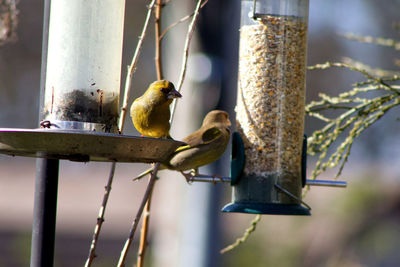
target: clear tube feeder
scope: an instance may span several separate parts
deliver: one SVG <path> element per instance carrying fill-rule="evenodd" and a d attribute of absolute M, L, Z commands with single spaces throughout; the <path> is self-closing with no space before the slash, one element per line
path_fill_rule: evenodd
<path fill-rule="evenodd" d="M 100 1 L 95 5 L 90 1 L 77 1 L 51 1 L 50 20 L 44 101 L 41 113 L 43 120 L 47 120 L 63 129 L 83 130 L 118 133 L 117 125 L 119 109 L 119 100 L 124 12 L 124 0 Z"/>
<path fill-rule="evenodd" d="M 310 215 L 309 209 L 301 199 L 302 185 L 302 161 L 304 126 L 305 85 L 307 45 L 308 0 L 242 0 L 239 54 L 239 70 L 236 112 L 236 128 L 244 145 L 244 166 L 240 177 L 233 188 L 233 202 L 225 206 L 222 211 L 267 214 L 304 215 Z"/>

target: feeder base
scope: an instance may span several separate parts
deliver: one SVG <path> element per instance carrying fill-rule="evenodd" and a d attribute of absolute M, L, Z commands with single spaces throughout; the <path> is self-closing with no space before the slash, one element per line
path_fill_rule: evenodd
<path fill-rule="evenodd" d="M 231 203 L 226 205 L 222 210 L 224 212 L 251 213 L 249 214 L 260 214 L 283 215 L 304 215 L 309 216 L 311 215 L 310 210 L 306 208 L 299 204 L 281 204 L 271 203 L 267 204 L 263 203 L 239 203 Z"/>
<path fill-rule="evenodd" d="M 130 136 L 115 134 L 90 131 L 55 130 L 49 129 L 18 129 L 0 128 L 0 153 L 15 156 L 21 156 L 57 159 L 64 159 L 83 162 L 90 161 L 117 162 L 140 162 L 145 163 L 160 162 L 164 162 L 175 149 L 185 143 L 173 140 L 144 137 Z"/>

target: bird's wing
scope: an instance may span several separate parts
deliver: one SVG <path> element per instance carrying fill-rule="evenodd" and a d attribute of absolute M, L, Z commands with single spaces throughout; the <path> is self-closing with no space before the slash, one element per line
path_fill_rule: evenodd
<path fill-rule="evenodd" d="M 188 145 L 184 145 L 176 149 L 174 153 L 180 152 L 191 148 L 199 145 L 203 145 L 208 144 L 222 135 L 222 131 L 219 128 L 215 127 L 210 127 L 212 128 L 200 129 L 192 134 L 183 139 L 182 141 L 186 143 Z"/>
<path fill-rule="evenodd" d="M 213 127 L 208 129 L 202 134 L 202 144 L 207 144 L 218 138 L 222 135 L 222 131 L 218 128 L 217 127 Z"/>

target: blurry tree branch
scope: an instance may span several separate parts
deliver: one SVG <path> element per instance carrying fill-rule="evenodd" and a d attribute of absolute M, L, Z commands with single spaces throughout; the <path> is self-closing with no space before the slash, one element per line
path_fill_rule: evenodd
<path fill-rule="evenodd" d="M 161 47 L 162 39 L 160 35 L 161 35 L 161 22 L 162 8 L 164 5 L 162 4 L 162 0 L 158 0 L 156 1 L 155 14 L 155 62 L 156 66 L 157 80 L 161 80 L 163 79 L 162 58 L 162 51 Z"/>
<path fill-rule="evenodd" d="M 161 32 L 161 23 L 162 9 L 165 5 L 162 0 L 156 0 L 155 11 L 155 64 L 157 76 L 157 80 L 163 80 L 162 55 L 162 40 L 160 36 Z M 141 233 L 139 247 L 137 258 L 137 267 L 144 267 L 144 261 L 147 249 L 147 241 L 150 222 L 150 215 L 152 195 L 152 190 L 149 195 L 148 199 L 145 206 L 143 222 L 142 223 Z M 148 178 L 151 179 L 151 173 Z"/>
<path fill-rule="evenodd" d="M 192 17 L 195 13 L 193 13 L 191 14 L 186 16 L 177 21 L 166 27 L 160 36 L 160 39 L 163 39 L 167 32 L 174 27 L 179 24 L 187 20 Z M 209 0 L 205 0 L 201 5 L 200 8 L 203 8 L 208 1 Z"/>
<path fill-rule="evenodd" d="M 119 129 L 121 133 L 123 126 L 125 119 L 128 104 L 129 96 L 132 85 L 133 75 L 136 69 L 137 64 L 142 47 L 143 43 L 147 30 L 152 11 L 154 7 L 155 3 L 155 0 L 152 0 L 148 7 L 148 9 L 144 24 L 141 35 L 139 36 L 139 40 L 134 53 L 131 64 L 128 67 L 127 78 L 126 76 L 125 84 L 123 100 L 123 104 L 121 110 L 121 114 L 119 122 Z"/>
<path fill-rule="evenodd" d="M 312 135 L 308 138 L 308 146 L 307 150 L 308 154 L 313 155 L 319 154 L 319 158 L 311 175 L 311 179 L 314 179 L 328 168 L 339 167 L 336 178 L 341 174 L 345 164 L 347 162 L 354 140 L 365 130 L 378 120 L 390 110 L 400 104 L 400 85 L 391 84 L 399 79 L 397 74 L 383 77 L 376 75 L 377 73 L 388 74 L 383 70 L 377 70 L 372 73 L 360 63 L 355 64 L 338 62 L 327 62 L 327 63 L 310 66 L 308 70 L 322 70 L 334 67 L 343 68 L 360 73 L 367 79 L 362 82 L 354 84 L 349 91 L 342 93 L 337 96 L 329 96 L 323 93 L 319 94 L 320 101 L 313 101 L 306 106 L 305 110 L 308 115 L 323 121 L 326 124 L 321 129 L 314 131 Z M 328 156 L 328 151 L 336 142 L 340 136 L 345 136 L 345 140 L 336 146 L 336 150 Z M 328 117 L 334 109 L 344 111 L 336 116 Z"/>
<path fill-rule="evenodd" d="M 220 251 L 221 254 L 225 253 L 234 249 L 247 240 L 251 233 L 255 231 L 256 229 L 257 224 L 261 219 L 261 215 L 256 215 L 256 216 L 251 222 L 251 223 L 250 227 L 246 229 L 242 237 L 236 239 L 236 241 L 230 245 L 226 247 L 221 250 Z"/>
<path fill-rule="evenodd" d="M 0 0 L 0 46 L 5 44 L 11 42 L 15 41 L 17 39 L 17 35 L 18 15 L 19 12 L 16 6 L 17 4 L 17 0 Z"/>
<path fill-rule="evenodd" d="M 147 186 L 145 193 L 139 208 L 133 222 L 131 227 L 130 232 L 123 248 L 117 265 L 118 267 L 122 267 L 125 266 L 125 262 L 129 249 L 134 237 L 135 232 L 139 223 L 140 219 L 146 204 L 148 201 L 150 196 L 151 196 L 155 182 L 157 178 L 157 173 L 160 166 L 160 163 L 156 163 L 150 179 Z"/>
<path fill-rule="evenodd" d="M 187 33 L 184 46 L 182 61 L 181 72 L 179 78 L 178 84 L 176 88 L 180 93 L 185 77 L 187 68 L 187 64 L 189 52 L 190 45 L 192 38 L 194 34 L 195 27 L 198 19 L 201 6 L 201 0 L 198 0 L 195 9 L 193 17 L 190 24 L 189 24 Z M 170 121 L 172 125 L 172 123 L 176 108 L 177 100 L 176 98 L 173 102 L 171 110 L 171 117 Z"/>
<path fill-rule="evenodd" d="M 110 193 L 112 188 L 112 184 L 115 172 L 116 164 L 114 161 L 111 166 L 111 167 L 107 184 L 105 187 L 105 192 L 103 198 L 101 207 L 99 210 L 99 212 L 96 225 L 94 231 L 90 248 L 89 253 L 87 260 L 85 264 L 85 267 L 89 267 L 92 263 L 96 256 L 96 253 L 95 255 L 98 240 L 101 230 L 102 225 L 104 221 L 105 211 L 108 201 Z"/>
<path fill-rule="evenodd" d="M 355 40 L 364 43 L 376 44 L 378 45 L 390 47 L 395 49 L 396 50 L 400 50 L 400 42 L 393 39 L 388 38 L 376 37 L 360 35 L 352 33 L 340 33 L 339 35 L 351 40 Z"/>

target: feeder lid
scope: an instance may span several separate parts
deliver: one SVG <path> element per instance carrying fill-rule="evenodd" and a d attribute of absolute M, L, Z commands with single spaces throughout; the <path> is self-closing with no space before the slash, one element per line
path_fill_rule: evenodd
<path fill-rule="evenodd" d="M 0 128 L 0 153 L 15 156 L 40 157 L 46 158 L 65 159 L 76 161 L 101 161 L 108 162 L 112 161 L 123 162 L 140 162 L 144 163 L 159 162 L 165 161 L 172 152 L 178 147 L 186 143 L 173 140 L 121 135 L 117 134 L 98 132 L 77 131 L 52 129 L 24 129 Z"/>

